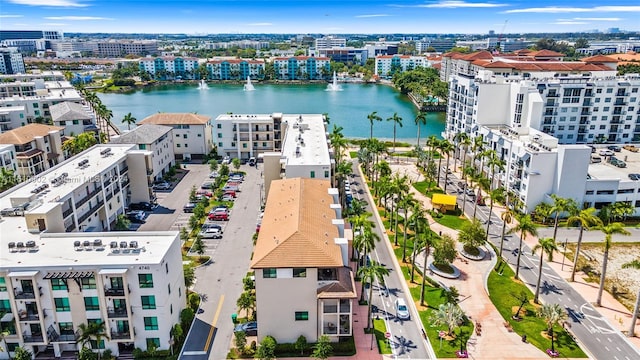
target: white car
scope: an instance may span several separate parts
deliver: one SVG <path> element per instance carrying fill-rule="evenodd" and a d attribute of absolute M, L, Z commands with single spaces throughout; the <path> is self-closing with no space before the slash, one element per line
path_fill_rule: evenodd
<path fill-rule="evenodd" d="M 607 149 L 602 149 L 599 151 L 599 155 L 604 156 L 613 156 L 614 154 L 615 153 L 611 150 Z"/>
<path fill-rule="evenodd" d="M 220 229 L 218 228 L 211 227 L 203 230 L 199 233 L 200 236 L 205 239 L 207 238 L 218 239 L 222 238 L 222 233 Z"/>
<path fill-rule="evenodd" d="M 231 158 L 229 156 L 225 156 L 222 161 L 222 164 L 230 164 L 231 162 Z"/>
<path fill-rule="evenodd" d="M 404 299 L 402 298 L 398 298 L 395 302 L 396 317 L 399 319 L 404 320 L 409 320 L 410 318 L 410 314 L 409 309 Z"/>

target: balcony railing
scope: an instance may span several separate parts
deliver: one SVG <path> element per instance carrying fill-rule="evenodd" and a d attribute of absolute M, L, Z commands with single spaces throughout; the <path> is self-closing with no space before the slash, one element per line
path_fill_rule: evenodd
<path fill-rule="evenodd" d="M 33 292 L 25 292 L 21 290 L 15 289 L 14 290 L 14 295 L 16 299 L 35 299 L 35 293 Z"/>
<path fill-rule="evenodd" d="M 76 335 L 72 333 L 70 334 L 61 334 L 54 340 L 50 340 L 53 342 L 75 342 L 76 340 Z"/>
<path fill-rule="evenodd" d="M 102 188 L 100 187 L 98 187 L 90 193 L 85 197 L 76 203 L 76 208 L 78 208 L 88 201 L 94 196 L 99 193 Z"/>
<path fill-rule="evenodd" d="M 130 339 L 131 337 L 131 336 L 130 332 L 113 332 L 112 330 L 111 335 L 111 339 L 116 339 L 114 340 L 123 339 Z"/>
<path fill-rule="evenodd" d="M 70 208 L 64 211 L 63 212 L 63 218 L 65 218 L 69 216 L 69 215 L 73 213 L 73 210 L 74 209 Z"/>
<path fill-rule="evenodd" d="M 125 292 L 123 288 L 109 288 L 105 287 L 104 290 L 106 296 L 124 296 Z"/>
<path fill-rule="evenodd" d="M 128 314 L 126 308 L 122 309 L 109 309 L 108 312 L 108 318 L 124 318 L 128 317 Z"/>
<path fill-rule="evenodd" d="M 24 343 L 40 343 L 44 342 L 44 339 L 42 335 L 28 335 L 25 333 L 23 333 L 23 339 Z"/>

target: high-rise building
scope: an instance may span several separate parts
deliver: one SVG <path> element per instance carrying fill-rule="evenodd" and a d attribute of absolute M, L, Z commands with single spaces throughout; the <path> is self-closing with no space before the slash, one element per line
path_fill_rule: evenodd
<path fill-rule="evenodd" d="M 15 49 L 7 48 L 0 48 L 0 74 L 20 74 L 26 72 L 23 58 L 22 54 Z"/>
<path fill-rule="evenodd" d="M 326 36 L 324 37 L 315 39 L 315 48 L 318 49 L 323 49 L 337 47 L 345 47 L 346 45 L 346 39 L 344 38 L 340 38 L 333 36 Z"/>

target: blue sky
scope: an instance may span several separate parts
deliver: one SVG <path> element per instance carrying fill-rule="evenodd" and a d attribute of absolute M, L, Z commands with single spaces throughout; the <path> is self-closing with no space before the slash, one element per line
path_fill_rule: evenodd
<path fill-rule="evenodd" d="M 399 0 L 298 0 L 294 1 L 272 0 L 180 0 L 0 0 L 0 29 L 27 29 L 59 30 L 65 32 L 117 32 L 210 34 L 221 33 L 471 33 L 487 33 L 490 29 L 500 33 L 503 28 L 505 33 L 533 32 L 564 32 L 614 29 L 640 31 L 640 0 L 603 0 L 599 1 L 543 0 L 534 1 L 512 0 L 431 0 L 427 1 Z"/>

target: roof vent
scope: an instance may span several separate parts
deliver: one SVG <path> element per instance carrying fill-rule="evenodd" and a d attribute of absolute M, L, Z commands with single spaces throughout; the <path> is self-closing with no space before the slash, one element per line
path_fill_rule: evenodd
<path fill-rule="evenodd" d="M 101 156 L 106 157 L 111 155 L 111 148 L 106 148 L 102 150 L 101 149 L 100 154 Z"/>

